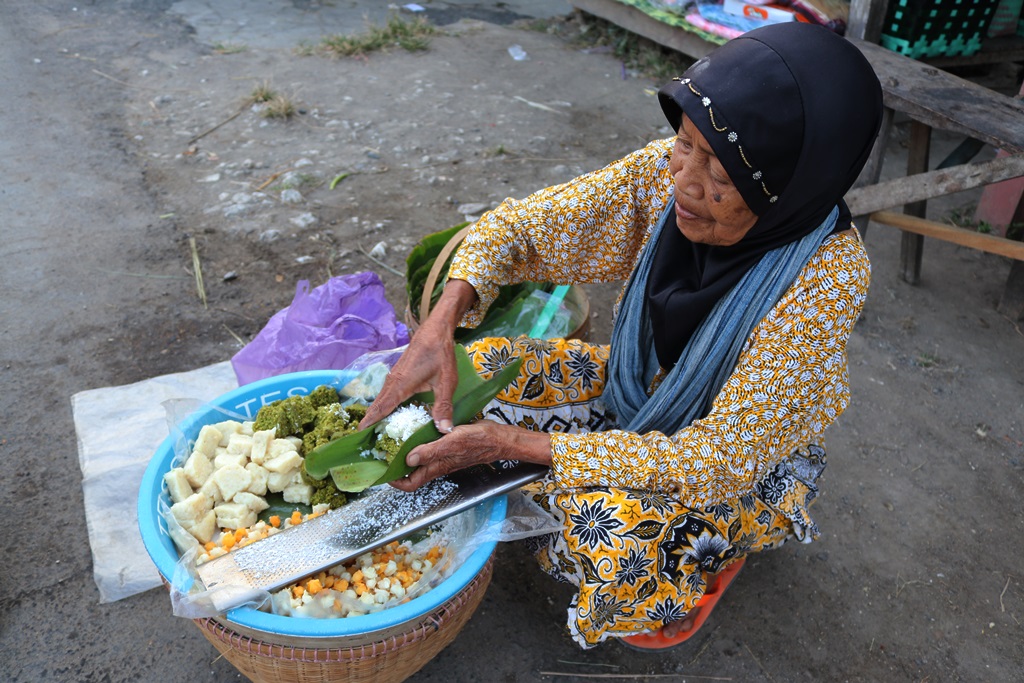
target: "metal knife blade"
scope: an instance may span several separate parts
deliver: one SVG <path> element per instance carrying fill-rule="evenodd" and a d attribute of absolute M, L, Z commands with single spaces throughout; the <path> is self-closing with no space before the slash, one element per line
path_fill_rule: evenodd
<path fill-rule="evenodd" d="M 432 525 L 448 517 L 471 508 L 488 499 L 514 490 L 543 477 L 549 471 L 545 465 L 518 464 L 504 469 L 483 465 L 474 466 L 431 482 L 412 493 L 406 493 L 387 485 L 379 486 L 346 505 L 199 566 L 196 571 L 220 611 L 226 611 L 251 600 L 255 591 L 272 591 Z"/>

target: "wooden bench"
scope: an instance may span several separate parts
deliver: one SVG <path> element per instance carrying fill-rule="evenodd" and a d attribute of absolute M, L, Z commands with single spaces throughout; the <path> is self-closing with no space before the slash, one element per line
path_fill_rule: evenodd
<path fill-rule="evenodd" d="M 926 63 L 912 59 L 875 45 L 886 3 L 882 0 L 852 0 L 849 34 L 876 40 L 851 39 L 871 63 L 882 83 L 885 108 L 882 129 L 868 162 L 854 190 L 846 196 L 861 231 L 866 231 L 869 219 L 904 231 L 901 247 L 902 278 L 914 285 L 920 280 L 924 236 L 947 241 L 1015 259 L 999 308 L 1014 319 L 1024 316 L 1024 243 L 925 220 L 926 200 L 1024 175 L 1024 101 L 992 91 Z M 692 33 L 657 21 L 638 9 L 612 0 L 569 0 L 574 7 L 614 23 L 634 33 L 694 57 L 701 57 L 717 47 Z M 930 139 L 933 128 L 964 135 L 967 141 L 976 141 L 975 152 L 984 143 L 1007 152 L 1008 156 L 984 163 L 966 163 L 954 160 L 951 167 L 928 171 Z M 897 112 L 912 119 L 906 176 L 879 183 L 893 118 Z M 887 210 L 902 206 L 902 214 Z"/>
<path fill-rule="evenodd" d="M 901 277 L 914 285 L 920 280 L 924 236 L 939 239 L 1015 259 L 998 308 L 1015 319 L 1024 315 L 1024 243 L 935 222 L 924 219 L 928 199 L 966 190 L 1024 175 L 1024 101 L 995 92 L 924 63 L 910 59 L 871 43 L 852 40 L 871 62 L 882 83 L 885 109 L 882 128 L 872 154 L 856 188 L 847 194 L 847 201 L 861 229 L 866 230 L 868 219 L 904 230 L 901 246 Z M 931 133 L 933 129 L 949 131 L 1003 150 L 1007 156 L 983 163 L 963 163 L 928 171 Z M 895 112 L 906 114 L 911 120 L 906 177 L 878 183 Z M 885 210 L 903 206 L 902 214 Z"/>

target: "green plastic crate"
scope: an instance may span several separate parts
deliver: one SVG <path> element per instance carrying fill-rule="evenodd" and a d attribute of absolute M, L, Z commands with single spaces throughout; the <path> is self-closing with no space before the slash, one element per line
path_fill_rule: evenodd
<path fill-rule="evenodd" d="M 979 49 L 999 0 L 890 0 L 880 42 L 884 47 L 915 59 L 944 56 L 967 56 L 976 53 Z"/>
<path fill-rule="evenodd" d="M 1022 7 L 1024 7 L 1024 0 L 998 0 L 986 33 L 988 38 L 1015 34 L 1018 30 L 1018 21 L 1022 15 Z"/>

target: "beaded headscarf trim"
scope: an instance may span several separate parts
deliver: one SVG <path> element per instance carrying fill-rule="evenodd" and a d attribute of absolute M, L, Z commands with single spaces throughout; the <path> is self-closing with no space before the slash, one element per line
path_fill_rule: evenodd
<path fill-rule="evenodd" d="M 694 85 L 689 78 L 676 77 L 673 80 L 685 85 L 701 102 L 708 114 L 712 128 L 719 133 L 727 133 L 726 139 L 736 147 L 739 157 L 751 173 L 752 180 L 759 184 L 770 204 L 776 203 L 780 197 L 769 190 L 763 178 L 763 173 L 750 162 L 739 140 L 739 135 L 735 130 L 731 130 L 723 121 L 721 125 L 716 119 L 711 99 L 699 91 Z"/>

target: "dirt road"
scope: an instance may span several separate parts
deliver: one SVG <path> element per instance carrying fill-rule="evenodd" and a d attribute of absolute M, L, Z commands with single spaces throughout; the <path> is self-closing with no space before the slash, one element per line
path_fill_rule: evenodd
<path fill-rule="evenodd" d="M 395 50 L 346 61 L 298 54 L 289 46 L 248 36 L 275 35 L 250 6 L 244 26 L 227 2 L 213 19 L 199 2 L 14 2 L 0 10 L 0 144 L 4 173 L 0 187 L 1 329 L 0 513 L 6 522 L 0 603 L 0 658 L 10 681 L 229 681 L 239 677 L 190 623 L 172 616 L 162 589 L 101 605 L 92 574 L 69 397 L 82 390 L 122 384 L 226 360 L 290 299 L 300 278 L 320 283 L 331 274 L 372 269 L 383 278 L 395 308 L 405 308 L 401 271 L 407 251 L 421 236 L 500 202 L 600 166 L 656 137 L 668 135 L 649 83 L 606 53 L 585 54 L 551 33 L 507 23 L 550 3 L 424 3 L 444 25 L 423 54 Z M 543 577 L 522 548 L 500 547 L 493 584 L 468 629 L 411 681 L 568 681 L 617 673 L 633 680 L 834 681 L 1011 681 L 1024 669 L 1024 581 L 1020 567 L 1024 525 L 1024 333 L 993 308 L 1010 266 L 1001 259 L 944 244 L 926 244 L 923 284 L 912 288 L 897 278 L 898 234 L 874 225 L 866 237 L 874 268 L 871 296 L 849 346 L 853 405 L 830 432 L 830 464 L 815 512 L 825 537 L 815 545 L 791 545 L 751 560 L 698 638 L 670 654 L 641 655 L 612 644 L 581 653 L 564 632 L 568 590 Z M 381 3 L 267 2 L 270 17 L 316 39 L 341 9 L 364 14 Z M 245 101 L 263 84 L 291 99 L 297 111 L 288 121 L 264 117 Z M 594 340 L 607 340 L 615 284 L 591 289 Z M 206 277 L 208 308 L 197 299 L 188 237 L 195 238 Z M 931 205 L 938 221 L 971 195 Z M 903 164 L 898 135 L 886 167 L 892 173 Z M 373 262 L 363 253 L 384 242 L 385 255 Z M 513 59 L 512 46 L 520 46 L 529 59 Z"/>

